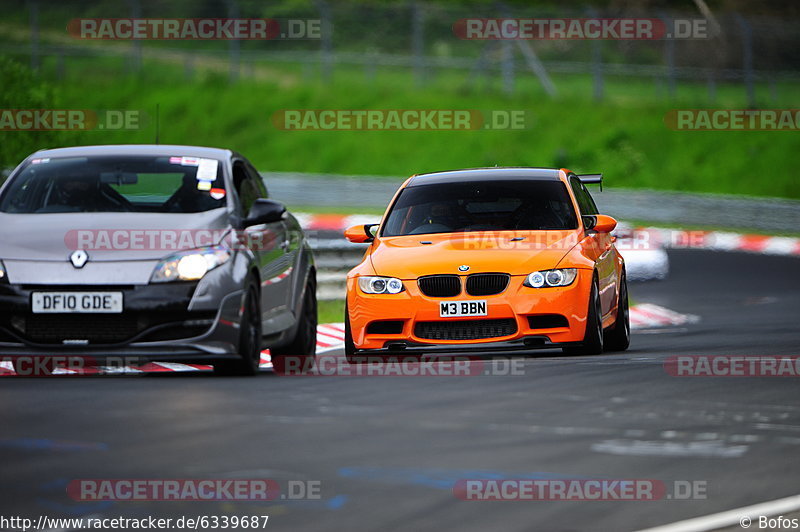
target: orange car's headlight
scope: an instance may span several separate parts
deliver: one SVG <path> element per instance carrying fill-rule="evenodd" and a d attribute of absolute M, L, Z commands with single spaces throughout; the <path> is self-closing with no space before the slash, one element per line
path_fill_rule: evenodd
<path fill-rule="evenodd" d="M 360 289 L 365 293 L 370 294 L 396 294 L 402 292 L 404 289 L 403 282 L 399 279 L 390 277 L 364 276 L 358 279 Z"/>
<path fill-rule="evenodd" d="M 577 276 L 577 268 L 564 268 L 562 269 L 556 269 L 533 272 L 527 276 L 523 284 L 526 286 L 534 288 L 550 287 L 567 286 L 572 284 Z"/>

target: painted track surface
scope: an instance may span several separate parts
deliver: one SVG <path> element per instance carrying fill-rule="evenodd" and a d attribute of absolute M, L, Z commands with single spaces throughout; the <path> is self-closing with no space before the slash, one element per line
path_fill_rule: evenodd
<path fill-rule="evenodd" d="M 664 359 L 679 354 L 797 355 L 800 342 L 800 281 L 797 258 L 700 251 L 670 251 L 672 270 L 669 280 L 632 286 L 632 298 L 701 317 L 699 322 L 637 332 L 629 352 L 592 357 L 563 357 L 547 352 L 524 361 L 524 375 L 462 377 L 281 377 L 269 373 L 253 379 L 219 378 L 199 372 L 89 378 L 3 379 L 0 383 L 0 453 L 2 513 L 28 516 L 93 516 L 270 515 L 270 530 L 632 530 L 797 494 L 800 474 L 800 397 L 797 378 L 675 378 L 664 372 Z M 77 503 L 64 494 L 67 481 L 82 478 L 260 478 L 322 481 L 322 500 L 262 502 L 145 502 Z M 707 500 L 544 502 L 466 502 L 453 497 L 452 485 L 461 478 L 555 477 L 706 481 Z"/>

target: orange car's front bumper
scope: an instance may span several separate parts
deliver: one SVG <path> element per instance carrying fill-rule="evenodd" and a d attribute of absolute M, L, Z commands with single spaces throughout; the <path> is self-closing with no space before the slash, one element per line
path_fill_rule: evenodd
<path fill-rule="evenodd" d="M 529 337 L 545 338 L 554 344 L 583 341 L 593 272 L 589 270 L 580 269 L 577 278 L 571 285 L 565 287 L 531 288 L 523 285 L 526 276 L 512 276 L 508 287 L 503 293 L 490 296 L 470 296 L 466 294 L 450 298 L 429 297 L 421 293 L 415 280 L 403 281 L 405 291 L 392 295 L 387 294 L 373 295 L 363 293 L 358 287 L 357 277 L 348 278 L 347 285 L 349 318 L 353 340 L 356 349 L 383 349 L 389 344 L 405 342 L 411 345 L 446 345 L 456 347 L 479 343 L 511 342 Z M 516 321 L 516 332 L 508 335 L 481 339 L 459 340 L 433 340 L 417 336 L 415 329 L 418 322 L 452 322 L 460 320 L 497 320 L 512 319 Z M 464 301 L 484 299 L 487 303 L 487 316 L 441 319 L 439 301 Z M 533 328 L 528 316 L 546 316 L 554 315 L 566 317 L 566 323 L 561 326 L 542 328 Z M 393 334 L 366 332 L 372 322 L 402 321 L 402 331 L 398 334 Z"/>

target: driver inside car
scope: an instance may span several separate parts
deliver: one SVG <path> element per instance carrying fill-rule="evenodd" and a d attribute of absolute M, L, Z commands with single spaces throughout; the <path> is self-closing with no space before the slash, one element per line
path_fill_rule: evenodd
<path fill-rule="evenodd" d="M 214 208 L 218 206 L 220 202 L 211 197 L 207 191 L 198 190 L 198 181 L 193 175 L 188 174 L 183 177 L 182 184 L 169 199 L 165 204 L 165 211 L 170 212 L 200 212 Z"/>
<path fill-rule="evenodd" d="M 55 182 L 50 205 L 64 207 L 78 211 L 91 212 L 102 211 L 114 206 L 114 203 L 107 198 L 100 189 L 101 185 L 99 178 L 95 176 L 66 176 Z"/>
<path fill-rule="evenodd" d="M 460 207 L 455 203 L 451 201 L 438 201 L 429 204 L 428 211 L 423 219 L 423 223 L 414 229 L 412 233 L 446 232 L 458 229 L 468 224 L 466 215 Z"/>

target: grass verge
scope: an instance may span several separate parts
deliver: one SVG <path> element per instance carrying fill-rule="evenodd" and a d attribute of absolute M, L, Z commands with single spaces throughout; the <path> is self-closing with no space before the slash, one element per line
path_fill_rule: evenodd
<path fill-rule="evenodd" d="M 190 80 L 166 60 L 146 59 L 141 76 L 121 75 L 116 66 L 73 60 L 62 81 L 52 80 L 57 93 L 53 107 L 85 109 L 137 109 L 150 114 L 139 130 L 74 132 L 74 144 L 151 143 L 155 140 L 154 109 L 160 104 L 160 143 L 230 147 L 248 156 L 260 170 L 396 176 L 453 168 L 502 165 L 568 167 L 578 172 L 604 171 L 610 186 L 800 198 L 800 182 L 789 169 L 796 165 L 796 132 L 718 131 L 677 132 L 665 127 L 664 114 L 675 108 L 744 108 L 744 89 L 739 85 L 720 84 L 714 102 L 708 101 L 702 84 L 682 85 L 673 100 L 658 93 L 657 84 L 640 80 L 608 79 L 606 100 L 593 102 L 589 75 L 554 75 L 554 81 L 562 90 L 557 98 L 549 98 L 529 75 L 519 75 L 514 95 L 503 95 L 496 79 L 483 86 L 466 85 L 463 72 L 439 72 L 425 86 L 415 88 L 410 73 L 380 71 L 370 80 L 359 69 L 337 68 L 330 84 L 292 70 L 292 65 L 271 64 L 273 76 L 230 83 L 224 74 L 198 71 Z M 277 112 L 294 109 L 384 109 L 525 110 L 529 119 L 525 130 L 285 131 L 272 122 Z M 778 97 L 759 107 L 789 109 L 800 94 L 800 85 L 780 83 L 775 91 Z M 44 80 L 55 67 L 46 61 L 42 68 Z M 8 132 L 1 135 L 36 135 L 31 132 Z M 760 98 L 769 91 L 760 85 L 756 90 Z"/>
<path fill-rule="evenodd" d="M 318 300 L 318 320 L 320 324 L 329 323 L 342 323 L 344 320 L 344 300 L 339 299 L 337 300 Z"/>

